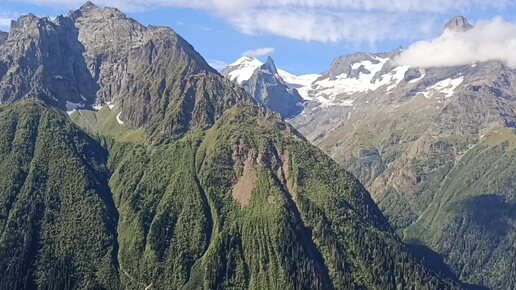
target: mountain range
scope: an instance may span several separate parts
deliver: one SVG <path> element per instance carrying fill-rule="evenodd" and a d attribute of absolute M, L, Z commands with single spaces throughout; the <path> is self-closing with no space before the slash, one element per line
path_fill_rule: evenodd
<path fill-rule="evenodd" d="M 304 96 L 303 79 L 297 84 L 276 68 L 271 60 L 255 69 L 243 83 L 253 94 L 211 68 L 186 40 L 167 27 L 143 26 L 115 8 L 101 8 L 88 1 L 79 9 L 53 19 L 26 15 L 13 22 L 7 37 L 0 37 L 0 243 L 0 289 L 460 289 L 464 287 L 455 276 L 425 260 L 404 243 L 359 180 L 312 144 L 292 126 L 267 108 L 279 108 L 284 116 L 292 116 L 313 106 Z M 279 100 L 268 93 L 282 93 Z M 296 110 L 286 108 L 294 103 Z"/>
<path fill-rule="evenodd" d="M 288 120 L 297 130 L 360 180 L 371 193 L 373 198 L 398 234 L 422 254 L 434 252 L 438 253 L 456 276 L 463 281 L 495 289 L 515 289 L 516 282 L 516 162 L 516 70 L 501 61 L 474 62 L 466 65 L 423 68 L 399 64 L 398 60 L 403 51 L 400 49 L 385 53 L 357 53 L 336 58 L 328 71 L 321 74 L 297 76 L 278 70 L 287 85 L 298 90 L 304 101 L 304 110 Z M 464 17 L 458 16 L 448 22 L 443 30 L 449 37 L 457 36 L 473 28 Z M 248 78 L 251 65 L 247 65 L 247 73 L 239 78 Z M 231 70 L 231 75 L 240 75 L 241 70 Z M 250 64 L 258 65 L 257 60 L 245 60 Z"/>

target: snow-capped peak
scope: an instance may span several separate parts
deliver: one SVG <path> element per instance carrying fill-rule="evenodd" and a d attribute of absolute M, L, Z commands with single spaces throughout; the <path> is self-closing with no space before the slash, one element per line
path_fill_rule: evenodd
<path fill-rule="evenodd" d="M 231 64 L 225 69 L 223 73 L 228 76 L 229 79 L 238 83 L 241 84 L 245 81 L 249 80 L 252 76 L 255 70 L 262 66 L 264 64 L 256 58 L 249 57 L 244 55 L 235 62 Z"/>

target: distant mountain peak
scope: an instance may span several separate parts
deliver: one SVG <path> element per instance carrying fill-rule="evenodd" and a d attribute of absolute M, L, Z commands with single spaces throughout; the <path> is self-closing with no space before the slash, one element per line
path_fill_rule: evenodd
<path fill-rule="evenodd" d="M 253 57 L 247 56 L 243 56 L 241 57 L 235 61 L 232 65 L 235 65 L 248 62 L 253 62 L 257 61 L 257 59 Z"/>
<path fill-rule="evenodd" d="M 464 32 L 473 28 L 473 27 L 464 16 L 455 16 L 449 21 L 447 23 L 444 28 L 445 29 L 457 32 Z"/>
<path fill-rule="evenodd" d="M 262 62 L 255 58 L 247 56 L 243 56 L 231 64 L 222 71 L 222 74 L 231 80 L 236 82 L 240 84 L 245 81 L 250 79 L 256 69 L 260 68 L 263 64 Z"/>
<path fill-rule="evenodd" d="M 265 70 L 271 73 L 272 74 L 278 74 L 278 72 L 274 62 L 272 58 L 269 56 L 267 59 L 266 63 L 261 66 L 261 69 Z"/>
<path fill-rule="evenodd" d="M 81 6 L 78 10 L 71 11 L 70 15 L 72 18 L 76 18 L 88 16 L 92 16 L 92 15 L 101 19 L 106 17 L 110 18 L 112 17 L 123 18 L 127 18 L 127 15 L 118 9 L 111 7 L 106 7 L 98 6 L 88 0 L 86 3 Z M 98 16 L 102 14 L 102 16 Z"/>
<path fill-rule="evenodd" d="M 90 1 L 88 1 L 84 3 L 80 8 L 80 10 L 86 10 L 98 8 L 98 6 L 97 6 L 93 3 Z"/>

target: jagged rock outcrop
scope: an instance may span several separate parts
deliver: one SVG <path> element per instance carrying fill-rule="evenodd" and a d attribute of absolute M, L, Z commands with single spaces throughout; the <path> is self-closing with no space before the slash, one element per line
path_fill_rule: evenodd
<path fill-rule="evenodd" d="M 473 25 L 470 24 L 465 17 L 461 16 L 454 16 L 450 21 L 446 23 L 445 28 L 446 29 L 457 32 L 464 32 L 469 30 L 473 28 Z"/>
<path fill-rule="evenodd" d="M 30 15 L 22 17 L 13 23 L 9 39 L 0 50 L 0 99 L 3 104 L 27 98 L 39 98 L 59 106 L 63 109 L 92 107 L 110 102 L 116 103 L 122 119 L 134 126 L 146 126 L 160 132 L 180 136 L 190 128 L 210 126 L 224 110 L 238 103 L 251 103 L 246 94 L 237 94 L 232 83 L 224 81 L 188 43 L 168 27 L 144 27 L 115 8 L 100 8 L 89 2 L 67 16 L 57 17 L 55 21 Z M 217 106 L 211 106 L 206 102 L 213 98 L 221 99 Z M 203 95 L 196 94 L 203 87 Z M 168 120 L 166 125 L 159 121 Z"/>
<path fill-rule="evenodd" d="M 255 99 L 258 103 L 262 104 L 271 110 L 271 111 L 279 113 L 282 117 L 286 119 L 294 117 L 300 113 L 303 109 L 303 99 L 299 94 L 297 90 L 288 86 L 279 74 L 272 58 L 268 57 L 267 62 L 255 70 L 253 74 L 249 80 L 243 82 L 242 85 Z"/>

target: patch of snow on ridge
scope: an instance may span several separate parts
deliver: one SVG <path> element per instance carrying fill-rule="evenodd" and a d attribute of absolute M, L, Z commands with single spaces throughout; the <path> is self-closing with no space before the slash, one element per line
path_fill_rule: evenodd
<path fill-rule="evenodd" d="M 321 76 L 318 74 L 310 74 L 297 76 L 283 70 L 277 70 L 280 76 L 290 88 L 294 88 L 297 89 L 299 94 L 306 100 L 312 100 L 309 93 L 312 88 L 312 84 Z"/>
<path fill-rule="evenodd" d="M 235 81 L 240 84 L 250 79 L 256 69 L 257 69 L 264 64 L 257 59 L 244 56 L 239 59 L 234 63 L 227 66 L 235 69 L 228 74 L 230 80 Z"/>
<path fill-rule="evenodd" d="M 375 75 L 380 72 L 384 65 L 389 59 L 375 58 L 380 62 L 376 64 L 369 62 L 367 66 L 363 66 L 372 73 L 368 74 L 361 73 L 357 78 L 348 78 L 347 74 L 338 75 L 335 80 L 331 80 L 329 77 L 325 79 L 315 82 L 313 86 L 317 90 L 316 99 L 324 98 L 328 98 L 329 96 L 333 96 L 344 93 L 349 94 L 360 92 L 366 92 L 371 90 L 375 90 L 384 84 L 383 82 L 379 82 L 371 83 Z M 366 62 L 362 62 L 363 65 Z"/>
<path fill-rule="evenodd" d="M 320 102 L 320 107 L 325 108 L 333 106 L 352 107 L 354 106 L 354 99 L 346 99 L 342 100 L 334 98 L 330 99 L 323 97 L 316 97 L 315 99 L 319 104 Z"/>
<path fill-rule="evenodd" d="M 383 81 L 386 85 L 387 84 L 391 83 L 387 89 L 388 93 L 398 86 L 400 82 L 404 79 L 406 73 L 410 67 L 408 66 L 398 66 L 390 73 L 382 75 Z M 392 77 L 388 78 L 389 74 Z"/>
<path fill-rule="evenodd" d="M 367 69 L 370 68 L 375 65 L 369 60 L 363 60 L 365 61 L 360 61 L 362 62 L 352 64 L 352 66 L 351 66 L 353 70 L 359 69 L 362 65 L 363 66 Z"/>
<path fill-rule="evenodd" d="M 447 79 L 440 82 L 433 86 L 433 88 L 442 93 L 446 94 L 446 98 L 452 97 L 454 93 L 455 90 L 462 84 L 464 80 L 464 76 L 454 79 Z"/>
<path fill-rule="evenodd" d="M 456 89 L 462 84 L 464 80 L 464 76 L 463 76 L 453 79 L 449 78 L 441 81 L 428 88 L 426 92 L 419 92 L 422 94 L 427 98 L 431 97 L 430 96 L 433 92 L 437 92 L 443 94 L 445 94 L 445 98 L 449 98 L 452 97 Z"/>
<path fill-rule="evenodd" d="M 421 80 L 426 76 L 426 72 L 422 72 L 424 73 L 421 73 L 421 77 L 414 79 L 408 82 L 409 84 L 413 84 Z"/>
<path fill-rule="evenodd" d="M 124 125 L 124 122 L 120 119 L 122 118 L 120 118 L 122 113 L 120 111 L 116 117 L 117 121 L 120 125 Z"/>

